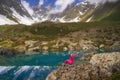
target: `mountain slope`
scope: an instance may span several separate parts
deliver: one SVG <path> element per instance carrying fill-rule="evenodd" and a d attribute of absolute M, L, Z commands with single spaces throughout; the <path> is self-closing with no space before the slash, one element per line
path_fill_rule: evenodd
<path fill-rule="evenodd" d="M 34 6 L 34 7 L 30 9 L 30 8 L 28 9 L 29 6 L 24 5 L 27 4 L 23 1 L 19 0 L 13 0 L 10 2 L 7 0 L 1 0 L 0 3 L 0 14 L 5 17 L 12 21 L 14 21 L 15 24 L 25 24 L 27 25 L 35 23 L 47 21 L 58 22 L 80 22 L 81 18 L 82 15 L 86 13 L 87 13 L 87 11 L 95 7 L 93 6 L 95 5 L 93 5 L 86 1 L 75 4 L 75 3 L 72 4 L 67 6 L 67 7 L 63 12 L 59 13 L 55 13 L 55 14 L 49 12 L 53 9 L 51 6 L 43 7 L 39 6 L 39 4 Z M 33 11 L 33 14 L 31 14 L 29 10 Z"/>
<path fill-rule="evenodd" d="M 20 0 L 11 0 L 11 2 L 8 1 L 10 0 L 0 0 L 0 25 L 9 24 L 21 24 L 30 25 L 34 23 L 45 22 L 43 21 L 58 22 L 62 23 L 75 22 L 88 22 L 93 21 L 91 22 L 98 21 L 120 21 L 119 16 L 120 18 L 120 10 L 119 12 L 120 5 L 120 1 L 119 1 L 115 3 L 106 2 L 105 4 L 98 3 L 96 4 L 91 4 L 90 2 L 86 1 L 85 1 L 78 3 L 75 4 L 75 3 L 68 5 L 66 9 L 62 12 L 58 13 L 50 13 L 50 11 L 54 8 L 50 7 L 52 6 L 42 7 L 38 4 L 34 6 L 32 7 L 34 8 L 30 8 L 28 3 L 25 2 Z M 25 5 L 26 3 L 27 5 L 27 6 Z M 32 15 L 31 13 L 32 11 Z"/>
<path fill-rule="evenodd" d="M 120 7 L 120 1 L 119 1 L 115 3 L 110 3 L 108 2 L 103 5 L 104 4 L 100 4 L 103 6 L 100 6 L 93 12 L 91 16 L 93 16 L 92 20 L 90 21 L 120 21 L 120 9 L 119 11 Z"/>
<path fill-rule="evenodd" d="M 6 0 L 0 0 L 0 13 L 3 15 L 12 15 L 11 7 L 12 9 L 13 7 L 16 11 L 17 12 L 22 16 L 25 15 L 28 17 L 30 17 L 30 16 L 23 6 L 21 4 L 21 0 L 10 0 L 12 1 Z"/>
<path fill-rule="evenodd" d="M 39 5 L 34 6 L 33 9 L 35 13 L 35 17 L 36 17 L 40 18 L 38 19 L 44 21 L 46 20 L 54 22 L 80 22 L 81 18 L 81 16 L 83 16 L 86 12 L 87 14 L 87 11 L 92 9 L 95 8 L 95 5 L 91 4 L 87 1 L 83 1 L 85 2 L 76 3 L 78 4 L 73 3 L 73 4 L 67 6 L 67 7 L 63 12 L 59 13 L 50 13 L 52 8 L 51 6 L 46 7 L 46 8 L 39 7 Z"/>
<path fill-rule="evenodd" d="M 32 18 L 28 12 L 21 3 L 21 0 L 10 0 L 12 1 L 6 0 L 0 0 L 0 12 L 1 16 L 5 17 L 3 18 L 8 18 L 10 22 L 11 21 L 14 21 L 14 23 L 27 24 L 31 21 L 29 20 L 32 20 Z"/>

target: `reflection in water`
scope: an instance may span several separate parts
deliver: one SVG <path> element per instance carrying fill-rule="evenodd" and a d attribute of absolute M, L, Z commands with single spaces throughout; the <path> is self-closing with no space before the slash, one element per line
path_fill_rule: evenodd
<path fill-rule="evenodd" d="M 57 68 L 57 66 L 61 65 L 64 61 L 65 60 L 69 58 L 68 53 L 69 52 L 49 52 L 48 54 L 44 54 L 44 56 L 42 53 L 38 54 L 30 55 L 21 55 L 7 58 L 3 57 L 1 58 L 0 65 L 1 65 L 0 68 L 0 80 L 2 79 L 3 80 L 45 80 L 46 76 L 53 70 Z M 82 56 L 83 53 L 82 52 L 79 56 L 79 57 Z"/>
<path fill-rule="evenodd" d="M 7 80 L 24 80 L 28 79 L 33 80 L 39 79 L 40 80 L 44 80 L 49 73 L 57 67 L 55 66 L 0 66 L 0 79 Z"/>

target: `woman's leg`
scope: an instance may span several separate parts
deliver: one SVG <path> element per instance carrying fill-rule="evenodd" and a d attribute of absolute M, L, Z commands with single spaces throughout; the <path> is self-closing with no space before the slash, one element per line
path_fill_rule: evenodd
<path fill-rule="evenodd" d="M 70 64 L 70 65 L 74 63 L 69 59 L 65 61 L 64 64 Z"/>
<path fill-rule="evenodd" d="M 68 64 L 69 63 L 69 59 L 68 59 L 64 61 L 64 64 Z"/>

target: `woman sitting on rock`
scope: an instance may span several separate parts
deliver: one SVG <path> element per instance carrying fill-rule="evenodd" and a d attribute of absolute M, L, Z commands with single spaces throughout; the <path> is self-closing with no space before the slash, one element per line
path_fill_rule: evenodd
<path fill-rule="evenodd" d="M 64 63 L 65 64 L 70 64 L 70 65 L 74 64 L 74 59 L 78 54 L 79 53 L 75 53 L 73 54 L 69 54 L 69 59 L 65 60 Z"/>

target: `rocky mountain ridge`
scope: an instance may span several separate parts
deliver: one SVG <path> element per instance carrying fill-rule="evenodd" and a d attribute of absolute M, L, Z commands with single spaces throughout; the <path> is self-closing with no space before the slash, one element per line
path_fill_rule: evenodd
<path fill-rule="evenodd" d="M 64 22 L 62 23 L 69 22 L 79 22 L 81 21 L 81 17 L 86 13 L 90 11 L 95 9 L 96 7 L 96 5 L 94 4 L 90 4 L 89 2 L 85 1 L 75 4 L 68 5 L 68 6 L 63 12 L 59 13 L 54 13 L 56 14 L 52 13 L 52 14 L 50 13 L 51 7 L 49 6 L 44 8 L 39 6 L 40 5 L 37 5 L 32 8 L 29 7 L 29 9 L 25 4 L 24 6 L 25 2 L 24 1 L 18 0 L 11 0 L 10 2 L 7 0 L 1 0 L 0 3 L 0 13 L 1 19 L 0 17 L 1 23 L 0 22 L 1 26 L 3 24 L 22 24 L 29 25 L 35 23 L 43 22 L 45 21 L 60 22 Z M 86 18 L 85 20 L 87 20 Z"/>
<path fill-rule="evenodd" d="M 105 20 L 109 21 L 110 20 L 115 21 L 119 21 L 119 8 L 120 6 L 119 1 L 114 3 L 107 2 L 103 4 L 101 3 L 92 4 L 89 2 L 85 0 L 86 1 L 80 2 L 75 4 L 75 3 L 72 4 L 67 6 L 67 7 L 63 12 L 55 13 L 50 13 L 52 9 L 52 7 L 51 6 L 43 7 L 39 6 L 41 5 L 36 5 L 31 8 L 28 3 L 24 2 L 26 1 L 16 0 L 11 0 L 10 2 L 7 0 L 1 0 L 0 3 L 0 21 L 1 19 L 0 25 L 9 24 L 21 24 L 30 25 L 35 23 L 46 22 L 44 21 L 53 22 L 67 23 L 72 22 L 81 22 L 98 21 Z M 113 20 L 112 17 L 116 18 Z"/>

